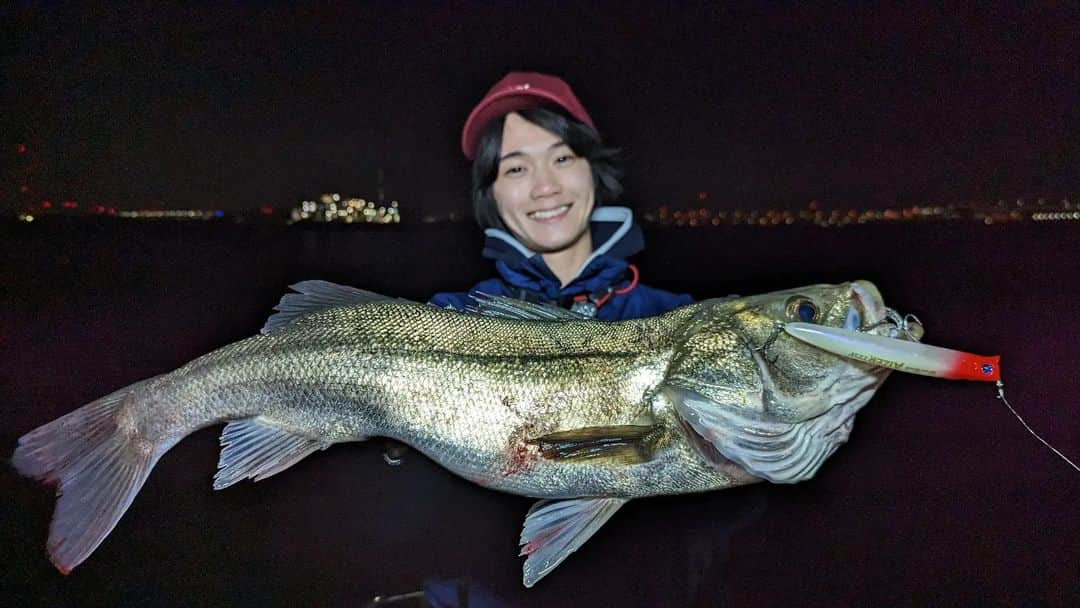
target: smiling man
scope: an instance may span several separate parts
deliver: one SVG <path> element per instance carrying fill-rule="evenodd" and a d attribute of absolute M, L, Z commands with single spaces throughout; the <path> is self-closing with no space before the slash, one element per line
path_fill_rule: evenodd
<path fill-rule="evenodd" d="M 672 293 L 640 284 L 638 270 L 625 259 L 645 248 L 643 237 L 628 208 L 609 205 L 621 196 L 620 171 L 615 161 L 617 150 L 605 146 L 589 115 L 566 82 L 554 76 L 514 71 L 496 84 L 470 113 L 462 134 L 462 151 L 473 163 L 473 202 L 477 221 L 485 230 L 484 257 L 495 260 L 498 277 L 481 282 L 468 292 L 435 294 L 430 303 L 443 307 L 462 309 L 475 305 L 474 293 L 509 296 L 534 302 L 553 303 L 606 321 L 653 316 L 692 302 L 690 295 Z"/>

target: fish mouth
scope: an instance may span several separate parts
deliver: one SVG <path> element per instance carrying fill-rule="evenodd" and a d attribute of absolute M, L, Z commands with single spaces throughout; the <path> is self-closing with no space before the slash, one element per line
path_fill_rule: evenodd
<path fill-rule="evenodd" d="M 920 340 L 923 334 L 922 323 L 912 315 L 902 315 L 894 309 L 886 307 L 882 297 L 874 285 L 865 281 L 856 281 L 851 284 L 852 291 L 851 304 L 842 329 L 894 338 L 904 339 L 916 342 Z"/>
<path fill-rule="evenodd" d="M 881 321 L 886 318 L 886 308 L 881 295 L 872 284 L 862 281 L 857 281 L 851 284 L 851 301 L 843 328 L 854 331 L 872 331 L 878 328 Z"/>
<path fill-rule="evenodd" d="M 864 320 L 868 321 L 880 319 L 884 313 L 884 306 L 880 295 L 872 285 L 856 282 L 851 285 L 851 301 L 843 328 L 851 330 L 859 330 L 863 325 Z"/>

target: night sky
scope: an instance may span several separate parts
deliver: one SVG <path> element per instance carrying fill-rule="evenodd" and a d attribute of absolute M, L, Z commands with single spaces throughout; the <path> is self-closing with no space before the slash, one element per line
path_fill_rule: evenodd
<path fill-rule="evenodd" d="M 810 200 L 855 206 L 1073 196 L 1080 190 L 1080 61 L 1080 5 L 1070 2 L 1006 9 L 977 3 L 944 9 L 857 3 L 821 9 L 802 3 L 747 3 L 728 8 L 690 4 L 602 3 L 583 8 L 573 3 L 380 3 L 370 6 L 331 3 L 303 8 L 243 2 L 221 7 L 157 8 L 154 2 L 117 8 L 0 8 L 5 165 L 1 207 L 5 212 L 39 198 L 70 198 L 131 208 L 160 200 L 170 207 L 245 209 L 266 205 L 284 207 L 326 191 L 373 198 L 378 167 L 385 168 L 387 197 L 400 200 L 406 213 L 444 213 L 468 209 L 468 166 L 458 146 L 463 118 L 493 83 L 512 69 L 556 73 L 569 81 L 609 141 L 627 152 L 627 203 L 641 209 L 688 204 L 704 191 L 710 207 L 803 206 Z M 29 181 L 31 192 L 18 194 L 18 180 Z"/>

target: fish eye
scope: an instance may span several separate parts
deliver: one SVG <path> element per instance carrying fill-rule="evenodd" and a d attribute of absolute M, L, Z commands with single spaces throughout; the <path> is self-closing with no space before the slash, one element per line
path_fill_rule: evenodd
<path fill-rule="evenodd" d="M 791 319 L 803 322 L 810 323 L 816 322 L 818 315 L 818 308 L 810 299 L 803 297 L 793 297 L 787 303 L 787 314 Z"/>

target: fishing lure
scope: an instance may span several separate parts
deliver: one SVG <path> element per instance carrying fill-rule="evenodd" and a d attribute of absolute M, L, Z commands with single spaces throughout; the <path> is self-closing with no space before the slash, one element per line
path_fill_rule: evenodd
<path fill-rule="evenodd" d="M 801 322 L 790 322 L 784 325 L 784 331 L 795 338 L 837 355 L 904 372 L 947 379 L 995 382 L 1000 399 L 1030 434 L 1073 468 L 1080 472 L 1080 467 L 1035 432 L 1005 398 L 998 355 L 986 356 L 923 344 L 917 341 L 921 334 L 921 324 L 913 317 L 902 317 L 889 309 L 886 322 L 892 326 L 889 333 L 892 337 Z"/>
<path fill-rule="evenodd" d="M 924 344 L 914 341 L 801 322 L 789 322 L 783 328 L 791 336 L 834 354 L 899 371 L 948 379 L 997 382 L 1000 378 L 1000 356 L 985 356 Z"/>

